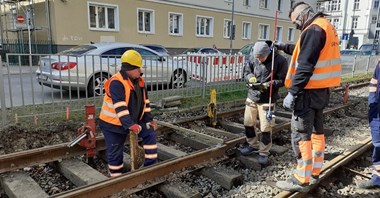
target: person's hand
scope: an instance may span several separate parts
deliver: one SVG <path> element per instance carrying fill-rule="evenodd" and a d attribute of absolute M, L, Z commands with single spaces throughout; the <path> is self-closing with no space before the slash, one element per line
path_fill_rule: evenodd
<path fill-rule="evenodd" d="M 142 129 L 142 127 L 141 126 L 137 124 L 133 124 L 130 128 L 129 126 L 129 130 L 133 132 L 134 133 L 138 134 Z"/>
<path fill-rule="evenodd" d="M 153 120 L 151 121 L 148 123 L 147 122 L 148 126 L 149 126 L 154 127 L 152 128 L 156 131 L 158 127 L 157 122 Z M 146 127 L 148 128 L 150 127 Z"/>
<path fill-rule="evenodd" d="M 256 77 L 252 77 L 248 80 L 250 81 L 248 82 L 252 84 L 257 82 L 257 81 Z"/>
<path fill-rule="evenodd" d="M 280 50 L 284 50 L 286 46 L 286 43 L 280 41 L 276 41 L 274 44 L 277 49 Z"/>
<path fill-rule="evenodd" d="M 266 83 L 262 83 L 262 88 L 265 90 L 269 88 L 270 84 L 270 82 L 264 82 Z"/>
<path fill-rule="evenodd" d="M 289 91 L 287 95 L 284 99 L 283 102 L 283 107 L 287 109 L 293 110 L 294 106 L 294 102 L 295 96 L 293 96 Z"/>

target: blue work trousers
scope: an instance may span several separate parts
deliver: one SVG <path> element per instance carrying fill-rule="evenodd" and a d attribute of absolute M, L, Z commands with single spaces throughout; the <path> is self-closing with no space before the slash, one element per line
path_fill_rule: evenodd
<path fill-rule="evenodd" d="M 371 129 L 372 143 L 374 147 L 373 151 L 372 160 L 374 168 L 372 176 L 372 179 L 371 179 L 373 183 L 380 186 L 380 120 L 379 113 L 373 113 L 370 109 L 369 117 L 370 125 Z"/>
<path fill-rule="evenodd" d="M 124 133 L 118 133 L 111 131 L 108 130 L 104 128 L 101 128 L 104 136 L 105 137 L 105 141 L 107 148 L 107 157 L 108 163 L 109 165 L 118 166 L 123 164 L 123 152 L 125 147 L 124 144 L 128 135 L 129 135 L 129 130 Z M 146 126 L 146 123 L 139 123 L 142 128 L 142 131 L 137 136 L 143 139 L 143 145 L 155 145 L 156 143 L 156 139 L 157 135 L 152 126 L 148 129 Z M 144 165 L 145 166 L 151 165 L 157 162 L 157 158 L 153 159 L 151 159 L 145 158 Z M 157 149 L 148 149 L 150 150 L 145 149 L 145 153 L 146 155 L 157 154 Z"/>

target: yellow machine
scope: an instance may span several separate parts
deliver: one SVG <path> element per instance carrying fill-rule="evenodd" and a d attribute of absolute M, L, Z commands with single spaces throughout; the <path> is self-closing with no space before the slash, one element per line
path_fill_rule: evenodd
<path fill-rule="evenodd" d="M 216 110 L 217 106 L 216 97 L 216 91 L 215 89 L 211 89 L 210 96 L 210 103 L 208 104 L 208 108 L 207 110 L 208 116 L 210 119 L 210 125 L 214 127 L 216 126 L 217 122 Z"/>

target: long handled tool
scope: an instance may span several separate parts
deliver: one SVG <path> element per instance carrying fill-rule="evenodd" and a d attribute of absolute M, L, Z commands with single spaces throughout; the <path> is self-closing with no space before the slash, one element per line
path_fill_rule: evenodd
<path fill-rule="evenodd" d="M 145 154 L 144 150 L 138 143 L 138 135 L 135 133 L 131 131 L 129 132 L 130 144 L 130 152 L 131 166 L 131 170 L 133 171 L 139 168 L 143 165 L 144 161 L 144 154 Z"/>
<path fill-rule="evenodd" d="M 270 89 L 269 104 L 269 108 L 266 115 L 266 119 L 270 122 L 272 119 L 274 115 L 274 114 L 271 109 L 272 103 L 272 97 L 273 81 L 274 69 L 274 65 L 275 49 L 274 44 L 276 40 L 277 28 L 278 11 L 276 9 L 275 14 L 275 18 L 274 33 L 274 37 L 271 48 L 272 48 L 272 63 L 271 67 L 270 82 Z"/>

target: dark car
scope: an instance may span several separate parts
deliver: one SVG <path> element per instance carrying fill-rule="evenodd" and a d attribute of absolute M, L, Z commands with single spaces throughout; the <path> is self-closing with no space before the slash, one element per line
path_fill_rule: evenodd
<path fill-rule="evenodd" d="M 140 44 L 157 52 L 163 56 L 169 56 L 168 50 L 163 46 L 162 45 L 150 44 Z"/>
<path fill-rule="evenodd" d="M 255 43 L 253 42 L 250 43 L 242 47 L 238 52 L 238 53 L 243 55 L 246 56 L 253 55 L 253 48 Z"/>
<path fill-rule="evenodd" d="M 360 51 L 362 55 L 374 55 L 378 53 L 376 49 L 376 45 L 374 48 L 373 44 L 362 44 L 360 48 L 359 47 L 359 51 Z"/>
<path fill-rule="evenodd" d="M 345 49 L 347 50 L 342 50 L 340 51 L 341 55 L 361 55 L 362 54 L 360 50 L 359 50 Z"/>

